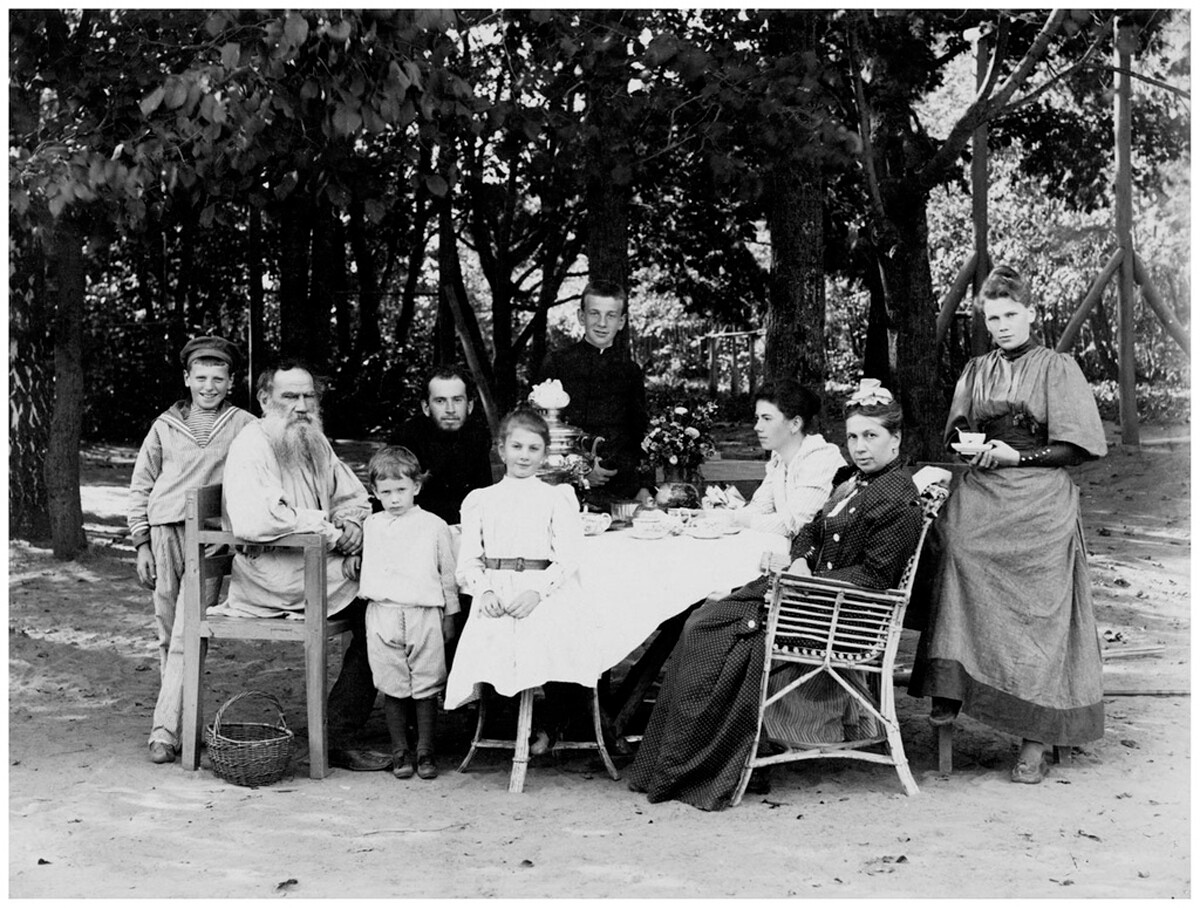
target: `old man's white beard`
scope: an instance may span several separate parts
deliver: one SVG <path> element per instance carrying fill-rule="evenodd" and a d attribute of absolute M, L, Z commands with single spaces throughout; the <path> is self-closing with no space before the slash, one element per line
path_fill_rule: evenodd
<path fill-rule="evenodd" d="M 285 472 L 301 471 L 313 476 L 320 476 L 328 464 L 327 447 L 324 440 L 322 420 L 319 413 L 309 412 L 307 421 L 299 418 L 289 419 L 288 415 L 278 409 L 270 408 L 264 420 L 264 428 L 281 468 Z"/>

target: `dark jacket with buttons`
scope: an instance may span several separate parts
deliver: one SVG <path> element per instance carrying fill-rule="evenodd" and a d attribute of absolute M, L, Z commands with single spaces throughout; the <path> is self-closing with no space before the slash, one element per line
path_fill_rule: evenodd
<path fill-rule="evenodd" d="M 641 445 L 648 423 L 643 373 L 640 367 L 626 354 L 612 347 L 602 351 L 584 340 L 547 355 L 538 380 L 559 379 L 571 399 L 563 415 L 568 422 L 582 429 L 590 436 L 601 436 L 605 439 L 598 451 L 603 466 L 619 471 L 609 484 L 611 492 L 622 487 L 628 495 L 637 490 L 637 470 L 642 457 Z"/>
<path fill-rule="evenodd" d="M 844 581 L 868 588 L 883 589 L 895 587 L 916 547 L 923 520 L 917 489 L 908 468 L 896 461 L 878 473 L 868 475 L 859 473 L 837 487 L 819 515 L 799 531 L 793 541 L 791 555 L 793 560 L 804 557 L 815 575 Z"/>

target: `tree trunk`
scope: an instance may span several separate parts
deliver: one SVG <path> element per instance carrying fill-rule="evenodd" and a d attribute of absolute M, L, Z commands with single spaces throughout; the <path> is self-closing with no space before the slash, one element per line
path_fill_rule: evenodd
<path fill-rule="evenodd" d="M 61 223 L 55 227 L 52 275 L 56 285 L 52 290 L 55 303 L 53 322 L 54 354 L 54 403 L 50 422 L 44 471 L 53 553 L 59 559 L 73 559 L 86 548 L 80 494 L 80 448 L 84 394 L 84 381 L 82 360 L 85 275 L 81 236 L 73 227 Z"/>
<path fill-rule="evenodd" d="M 825 319 L 823 180 L 819 170 L 793 150 L 793 142 L 785 142 L 776 156 L 770 175 L 771 188 L 768 217 L 771 240 L 771 267 L 765 339 L 764 379 L 794 378 L 809 386 L 822 387 L 827 374 L 824 339 Z M 815 50 L 817 13 L 784 11 L 771 13 L 767 48 L 773 55 L 805 55 Z"/>
<path fill-rule="evenodd" d="M 891 389 L 904 408 L 906 428 L 903 446 L 912 460 L 939 459 L 942 452 L 941 439 L 946 410 L 938 361 L 936 338 L 937 301 L 933 289 L 928 257 L 927 196 L 905 185 L 893 184 L 884 197 L 890 230 L 891 254 L 883 256 L 883 277 L 892 323 L 889 330 L 889 367 L 892 377 Z"/>
<path fill-rule="evenodd" d="M 428 241 L 427 233 L 433 210 L 429 192 L 422 178 L 415 191 L 413 221 L 410 233 L 412 240 L 407 261 L 407 268 L 399 313 L 396 324 L 394 343 L 397 349 L 406 343 L 415 315 L 416 297 L 425 260 Z M 418 175 L 429 172 L 432 154 L 428 144 L 422 144 L 418 165 Z"/>
<path fill-rule="evenodd" d="M 345 234 L 339 213 L 326 200 L 317 203 L 313 243 L 313 262 L 322 264 L 311 268 L 310 313 L 313 320 L 312 328 L 319 333 L 331 308 L 335 322 L 336 352 L 331 350 L 328 341 L 324 344 L 327 362 L 353 366 L 353 332 L 355 311 L 350 299 L 348 273 L 346 265 L 346 247 Z M 326 327 L 325 336 L 328 340 L 330 333 Z"/>
<path fill-rule="evenodd" d="M 351 203 L 349 215 L 349 232 L 350 244 L 356 266 L 359 299 L 357 336 L 355 348 L 357 362 L 361 364 L 367 358 L 379 352 L 383 348 L 379 322 L 381 295 L 378 279 L 376 257 L 367 236 L 365 212 L 361 197 L 356 196 Z"/>
<path fill-rule="evenodd" d="M 621 64 L 626 54 L 624 40 L 610 33 L 595 50 L 598 61 L 587 89 L 587 121 L 596 130 L 586 157 L 587 171 L 585 197 L 588 270 L 590 279 L 616 282 L 628 291 L 630 284 L 629 237 L 629 211 L 633 161 L 628 146 L 627 125 L 622 107 L 628 74 Z M 615 30 L 622 15 L 622 10 L 598 10 L 597 18 Z M 629 322 L 614 340 L 615 349 L 629 353 Z"/>
<path fill-rule="evenodd" d="M 877 379 L 885 386 L 891 386 L 889 343 L 889 335 L 891 328 L 887 304 L 878 259 L 871 259 L 863 270 L 864 279 L 869 295 L 869 304 L 862 372 L 864 377 Z"/>
<path fill-rule="evenodd" d="M 9 485 L 9 529 L 12 536 L 40 542 L 49 538 L 51 533 L 47 491 L 43 467 L 48 444 L 49 425 L 53 404 L 52 352 L 45 315 L 48 308 L 45 264 L 40 245 L 26 236 L 14 235 L 10 283 L 9 433 L 10 441 Z"/>
<path fill-rule="evenodd" d="M 248 402 L 254 398 L 254 387 L 258 372 L 265 367 L 269 354 L 266 346 L 263 279 L 263 251 L 262 210 L 252 203 L 249 207 L 249 222 L 247 250 L 248 298 L 249 304 L 246 359 Z"/>
<path fill-rule="evenodd" d="M 297 190 L 283 202 L 279 215 L 280 249 L 279 307 L 280 321 L 280 354 L 305 357 L 317 368 L 317 357 L 312 356 L 317 340 L 324 341 L 325 330 L 316 338 L 310 328 L 311 320 L 309 286 L 310 253 L 312 236 L 312 202 Z"/>

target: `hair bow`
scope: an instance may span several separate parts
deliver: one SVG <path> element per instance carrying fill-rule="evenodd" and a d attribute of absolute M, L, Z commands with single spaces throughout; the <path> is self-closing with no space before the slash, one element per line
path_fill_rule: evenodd
<path fill-rule="evenodd" d="M 860 379 L 859 388 L 851 395 L 848 404 L 862 407 L 892 403 L 895 399 L 888 389 L 884 388 L 878 379 Z"/>

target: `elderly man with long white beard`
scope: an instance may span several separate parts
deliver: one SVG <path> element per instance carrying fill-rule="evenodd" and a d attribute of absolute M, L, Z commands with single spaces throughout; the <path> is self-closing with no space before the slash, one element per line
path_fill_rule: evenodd
<path fill-rule="evenodd" d="M 345 654 L 342 670 L 329 696 L 330 759 L 333 765 L 354 770 L 382 770 L 388 768 L 391 756 L 383 752 L 348 746 L 349 738 L 367 722 L 376 696 L 366 652 L 362 602 L 356 599 L 358 584 L 343 569 L 343 559 L 362 551 L 362 522 L 371 511 L 366 490 L 350 468 L 339 459 L 323 432 L 320 410 L 320 387 L 309 368 L 297 360 L 283 360 L 261 373 L 255 390 L 264 417 L 246 426 L 231 445 L 224 469 L 224 514 L 227 528 L 242 539 L 265 543 L 291 533 L 319 532 L 329 543 L 327 571 L 327 614 L 343 613 L 352 622 L 353 636 Z M 211 609 L 214 613 L 239 617 L 302 617 L 304 602 L 303 552 L 245 545 L 234 558 L 227 601 Z"/>

